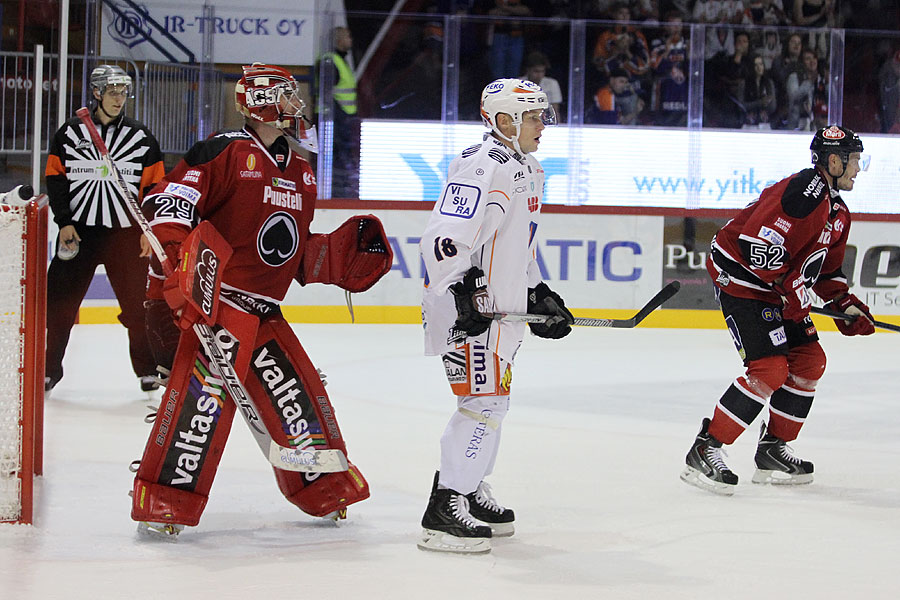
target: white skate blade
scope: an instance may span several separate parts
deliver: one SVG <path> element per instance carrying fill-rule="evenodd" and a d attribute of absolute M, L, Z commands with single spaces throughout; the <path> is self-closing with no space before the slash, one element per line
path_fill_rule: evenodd
<path fill-rule="evenodd" d="M 698 470 L 687 465 L 680 475 L 681 480 L 700 489 L 720 495 L 730 496 L 734 494 L 736 486 L 715 481 L 710 479 Z"/>
<path fill-rule="evenodd" d="M 137 526 L 137 532 L 141 535 L 147 536 L 148 538 L 155 539 L 172 543 L 176 542 L 179 534 L 184 528 L 184 525 L 178 524 L 171 524 L 140 521 Z"/>
<path fill-rule="evenodd" d="M 794 475 L 775 470 L 768 470 L 756 469 L 751 482 L 759 484 L 786 485 L 800 485 L 813 483 L 813 473 L 806 474 Z"/>
<path fill-rule="evenodd" d="M 464 554 L 484 554 L 491 552 L 491 542 L 490 538 L 462 538 L 438 531 L 429 529 L 423 529 L 422 536 L 417 544 L 419 549 L 429 551 L 444 552 Z"/>

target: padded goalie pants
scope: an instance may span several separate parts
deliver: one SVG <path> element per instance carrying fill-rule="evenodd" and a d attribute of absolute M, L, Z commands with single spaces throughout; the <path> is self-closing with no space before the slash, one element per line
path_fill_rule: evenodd
<path fill-rule="evenodd" d="M 132 514 L 134 520 L 197 525 L 202 513 L 229 433 L 236 408 L 192 330 L 182 333 L 169 381 L 134 483 Z M 265 429 L 278 444 L 295 448 L 338 449 L 346 453 L 346 447 L 329 400 L 318 374 L 290 327 L 279 314 L 262 320 L 222 303 L 219 310 L 219 321 L 213 329 L 220 344 L 233 362 L 237 374 L 255 404 Z M 310 515 L 324 516 L 370 496 L 367 483 L 353 463 L 346 473 L 303 473 L 286 471 L 273 467 L 279 488 L 288 500 Z"/>

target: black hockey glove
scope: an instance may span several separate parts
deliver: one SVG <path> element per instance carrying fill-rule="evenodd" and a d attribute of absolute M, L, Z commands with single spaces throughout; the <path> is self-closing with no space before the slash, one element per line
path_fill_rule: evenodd
<path fill-rule="evenodd" d="M 485 274 L 479 267 L 473 267 L 466 272 L 462 282 L 453 283 L 449 288 L 450 292 L 454 295 L 458 316 L 455 322 L 455 328 L 464 332 L 471 337 L 477 336 L 485 332 L 490 326 L 492 319 L 481 312 L 490 312 L 489 299 L 486 286 Z"/>
<path fill-rule="evenodd" d="M 552 316 L 544 323 L 529 323 L 532 333 L 538 337 L 554 339 L 563 338 L 571 332 L 571 325 L 574 321 L 574 317 L 566 307 L 561 297 L 550 289 L 544 282 L 528 290 L 528 312 L 531 313 Z"/>

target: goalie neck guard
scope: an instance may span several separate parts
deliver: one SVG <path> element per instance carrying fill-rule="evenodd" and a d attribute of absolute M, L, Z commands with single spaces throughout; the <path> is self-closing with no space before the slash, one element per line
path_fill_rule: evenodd
<path fill-rule="evenodd" d="M 281 67 L 259 63 L 243 66 L 242 76 L 235 86 L 235 101 L 237 111 L 250 120 L 272 126 L 283 131 L 306 147 L 303 141 L 309 141 L 311 137 L 305 126 L 306 119 L 304 115 L 305 103 L 300 96 L 298 84 L 291 74 Z"/>
<path fill-rule="evenodd" d="M 484 125 L 503 140 L 510 142 L 519 154 L 525 154 L 520 148 L 518 138 L 521 132 L 521 128 L 524 113 L 534 110 L 541 110 L 541 119 L 544 125 L 556 125 L 556 114 L 549 102 L 546 93 L 536 84 L 529 81 L 517 79 L 498 79 L 489 84 L 484 88 L 481 98 L 481 114 Z M 511 138 L 501 132 L 497 122 L 497 115 L 502 113 L 509 115 L 515 128 L 515 136 Z"/>

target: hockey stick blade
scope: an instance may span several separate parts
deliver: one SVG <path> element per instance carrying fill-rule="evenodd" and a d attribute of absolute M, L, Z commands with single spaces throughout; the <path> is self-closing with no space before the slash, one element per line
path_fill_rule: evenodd
<path fill-rule="evenodd" d="M 203 323 L 195 323 L 193 328 L 214 368 L 222 380 L 229 396 L 234 400 L 263 454 L 273 466 L 290 471 L 317 472 L 331 472 L 348 469 L 347 460 L 342 451 L 333 449 L 315 451 L 320 456 L 313 460 L 289 459 L 296 454 L 296 449 L 281 446 L 274 441 L 259 418 L 259 412 L 252 398 L 247 394 L 226 354 L 219 345 L 211 328 Z M 142 212 L 135 196 L 127 186 L 119 170 L 111 158 L 107 147 L 97 129 L 90 112 L 85 106 L 76 112 L 124 199 L 127 208 L 149 242 L 156 256 L 162 265 L 167 276 L 171 275 L 172 271 L 163 248 Z M 335 469 L 335 464 L 341 465 L 344 469 Z"/>
<path fill-rule="evenodd" d="M 572 326 L 624 328 L 634 328 L 656 309 L 673 297 L 680 289 L 681 284 L 677 280 L 671 282 L 664 287 L 631 318 L 627 319 L 610 319 L 575 317 Z M 522 313 L 501 313 L 495 312 L 489 316 L 494 320 L 512 322 L 543 323 L 550 319 L 549 315 Z M 451 343 L 462 341 L 466 337 L 465 332 L 457 332 L 447 340 Z"/>
<path fill-rule="evenodd" d="M 841 319 L 847 321 L 851 321 L 855 320 L 856 316 L 841 312 L 813 306 L 810 310 L 812 313 L 830 317 L 834 319 Z M 900 325 L 873 320 L 874 326 L 879 328 L 896 332 L 900 332 Z"/>

